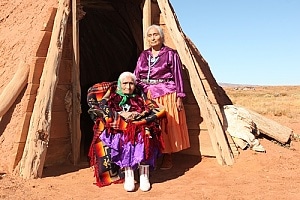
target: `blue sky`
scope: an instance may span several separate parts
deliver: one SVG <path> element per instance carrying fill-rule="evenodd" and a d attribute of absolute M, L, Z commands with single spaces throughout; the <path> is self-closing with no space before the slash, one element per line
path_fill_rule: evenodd
<path fill-rule="evenodd" d="M 300 85 L 300 0 L 198 0 L 170 0 L 185 34 L 191 39 L 208 63 L 213 74 L 218 83 L 248 84 L 255 85 Z"/>

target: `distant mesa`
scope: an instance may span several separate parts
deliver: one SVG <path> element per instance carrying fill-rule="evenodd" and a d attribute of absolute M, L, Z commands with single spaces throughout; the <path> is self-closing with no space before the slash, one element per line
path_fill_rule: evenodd
<path fill-rule="evenodd" d="M 221 87 L 226 88 L 226 87 L 229 88 L 234 88 L 236 90 L 255 90 L 255 87 L 259 87 L 259 85 L 242 84 L 238 84 L 226 83 L 218 83 Z"/>

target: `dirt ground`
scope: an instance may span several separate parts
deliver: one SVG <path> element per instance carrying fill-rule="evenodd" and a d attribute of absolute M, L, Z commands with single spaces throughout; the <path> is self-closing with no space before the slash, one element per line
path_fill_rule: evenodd
<path fill-rule="evenodd" d="M 88 162 L 83 162 L 77 167 L 67 164 L 63 166 L 49 167 L 44 169 L 44 177 L 39 179 L 29 180 L 24 180 L 8 174 L 1 174 L 0 187 L 0 199 L 99 199 L 103 198 L 110 199 L 128 199 L 132 198 L 141 199 L 237 199 L 300 199 L 300 170 L 299 166 L 300 146 L 300 142 L 293 141 L 289 148 L 281 146 L 265 138 L 261 138 L 260 142 L 266 148 L 266 153 L 258 153 L 251 150 L 245 150 L 241 152 L 233 166 L 222 166 L 218 164 L 215 158 L 191 156 L 180 154 L 173 155 L 174 163 L 174 167 L 169 170 L 158 170 L 151 172 L 151 179 L 152 186 L 151 190 L 147 192 L 143 192 L 139 190 L 137 184 L 135 192 L 125 192 L 122 184 L 115 184 L 100 188 L 92 183 L 95 182 L 92 169 L 88 167 Z"/>
<path fill-rule="evenodd" d="M 0 171 L 0 199 L 69 199 L 115 199 L 173 199 L 218 199 L 222 200 L 261 199 L 300 199 L 300 170 L 299 166 L 300 148 L 300 141 L 292 141 L 290 148 L 281 146 L 265 138 L 261 138 L 260 143 L 266 148 L 266 153 L 259 153 L 249 150 L 241 151 L 233 166 L 220 166 L 214 158 L 191 156 L 176 153 L 173 157 L 174 167 L 167 171 L 158 170 L 151 172 L 152 189 L 147 192 L 142 192 L 138 188 L 133 192 L 125 192 L 122 184 L 115 184 L 100 188 L 94 185 L 95 180 L 92 170 L 86 161 L 76 167 L 68 163 L 62 166 L 44 168 L 43 178 L 31 180 L 25 180 L 11 174 L 6 174 Z M 19 1 L 1 1 L 0 6 L 0 47 L 1 56 L 0 63 L 1 68 L 0 85 L 1 92 L 15 72 L 20 59 L 30 60 L 34 48 L 28 48 L 36 38 L 35 31 L 38 27 L 42 27 L 50 3 L 55 5 L 55 1 L 39 1 L 35 0 Z M 300 134 L 300 126 L 298 122 L 296 127 L 294 123 L 293 127 Z M 23 51 L 23 55 L 18 54 Z M 23 48 L 27 48 L 25 52 Z"/>

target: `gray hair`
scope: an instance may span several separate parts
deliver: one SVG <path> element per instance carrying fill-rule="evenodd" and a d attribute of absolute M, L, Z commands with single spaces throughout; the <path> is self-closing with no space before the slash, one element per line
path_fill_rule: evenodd
<path fill-rule="evenodd" d="M 127 71 L 122 73 L 121 73 L 118 79 L 119 82 L 121 83 L 125 77 L 131 77 L 133 79 L 135 86 L 136 84 L 136 76 L 132 73 Z"/>
<path fill-rule="evenodd" d="M 147 28 L 145 34 L 146 32 L 145 38 L 147 36 L 149 31 L 151 28 L 156 28 L 154 29 L 158 30 L 159 33 L 162 39 L 163 44 L 165 41 L 164 33 L 162 29 L 159 25 L 154 24 L 152 25 Z"/>

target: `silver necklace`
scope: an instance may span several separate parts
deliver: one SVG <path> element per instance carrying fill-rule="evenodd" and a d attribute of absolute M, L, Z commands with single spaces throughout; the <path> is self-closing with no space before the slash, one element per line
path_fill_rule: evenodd
<path fill-rule="evenodd" d="M 150 54 L 148 57 L 148 69 L 147 78 L 147 82 L 149 82 L 150 76 L 150 72 L 152 67 L 156 64 L 159 59 L 159 56 L 155 57 L 152 57 Z"/>
<path fill-rule="evenodd" d="M 129 104 L 125 104 L 121 106 L 123 111 L 125 112 L 129 112 L 131 106 Z"/>

